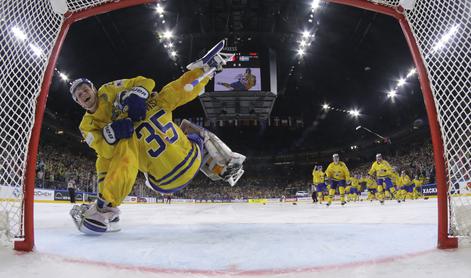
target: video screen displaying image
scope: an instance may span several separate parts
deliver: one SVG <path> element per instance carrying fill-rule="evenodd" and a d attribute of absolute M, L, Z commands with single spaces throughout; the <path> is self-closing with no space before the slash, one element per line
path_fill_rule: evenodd
<path fill-rule="evenodd" d="M 215 91 L 261 91 L 261 83 L 260 68 L 224 68 L 223 71 L 215 75 L 214 83 Z"/>
<path fill-rule="evenodd" d="M 261 71 L 259 56 L 257 52 L 239 52 L 234 54 L 231 61 L 226 64 L 221 72 L 215 75 L 214 82 L 214 91 L 261 91 L 262 88 Z"/>

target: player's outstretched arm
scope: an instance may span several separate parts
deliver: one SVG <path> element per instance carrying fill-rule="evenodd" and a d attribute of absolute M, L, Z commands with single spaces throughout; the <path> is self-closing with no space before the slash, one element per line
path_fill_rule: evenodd
<path fill-rule="evenodd" d="M 202 91 L 204 87 L 209 82 L 210 78 L 208 77 L 204 79 L 199 83 L 190 91 L 185 91 L 184 86 L 204 73 L 203 69 L 197 68 L 190 71 L 184 73 L 181 77 L 176 80 L 171 82 L 165 86 L 159 93 L 157 97 L 157 104 L 161 107 L 168 111 L 172 111 L 178 107 L 187 103 L 191 101 L 197 97 Z"/>

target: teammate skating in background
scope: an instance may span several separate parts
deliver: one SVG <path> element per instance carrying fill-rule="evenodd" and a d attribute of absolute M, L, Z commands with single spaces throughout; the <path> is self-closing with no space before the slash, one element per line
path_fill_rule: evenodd
<path fill-rule="evenodd" d="M 313 183 L 315 187 L 317 194 L 317 199 L 321 205 L 324 200 L 324 194 L 326 191 L 325 177 L 325 173 L 323 172 L 322 165 L 315 165 L 312 173 L 313 179 Z"/>
<path fill-rule="evenodd" d="M 386 194 L 387 198 L 392 199 L 394 198 L 400 202 L 400 200 L 397 195 L 398 191 L 398 187 L 399 175 L 397 171 L 397 167 L 392 167 L 392 171 L 390 176 L 393 186 L 393 187 L 386 191 Z"/>
<path fill-rule="evenodd" d="M 368 176 L 365 177 L 367 189 L 368 191 L 368 195 L 367 199 L 371 202 L 374 200 L 378 199 L 379 200 L 378 186 L 376 182 L 372 177 L 368 175 Z"/>
<path fill-rule="evenodd" d="M 380 203 L 384 205 L 384 191 L 388 191 L 394 199 L 395 195 L 395 190 L 394 186 L 390 177 L 392 174 L 392 169 L 390 165 L 387 161 L 382 159 L 382 155 L 377 153 L 376 157 L 376 161 L 374 161 L 368 173 L 371 176 L 376 176 L 376 180 L 378 187 L 378 192 Z"/>
<path fill-rule="evenodd" d="M 347 186 L 346 190 L 347 196 L 347 200 L 349 201 L 353 201 L 355 202 L 359 200 L 359 195 L 361 191 L 361 187 L 359 183 L 360 181 L 360 176 L 358 175 L 354 175 L 354 176 L 350 178 L 350 182 L 349 186 Z"/>
<path fill-rule="evenodd" d="M 399 192 L 400 196 L 400 199 L 404 202 L 406 198 L 408 198 L 412 199 L 413 187 L 412 182 L 407 174 L 405 170 L 402 170 L 399 179 L 399 184 L 400 188 Z"/>
<path fill-rule="evenodd" d="M 212 76 L 204 77 L 197 85 L 195 81 L 215 69 L 221 70 L 225 61 L 218 53 L 223 47 L 220 43 L 201 59 L 189 65 L 189 70 L 178 79 L 168 84 L 158 93 L 152 92 L 155 84 L 153 80 L 142 77 L 113 81 L 104 85 L 97 91 L 92 82 L 87 79 L 78 79 L 72 82 L 70 90 L 73 98 L 86 112 L 80 124 L 80 130 L 87 144 L 97 152 L 96 168 L 98 177 L 98 201 L 91 205 L 74 206 L 70 213 L 78 229 L 85 233 L 100 233 L 118 230 L 119 212 L 118 206 L 131 191 L 139 171 L 143 172 L 146 178 L 146 185 L 152 189 L 161 193 L 173 193 L 187 186 L 199 169 L 213 180 L 224 180 L 234 185 L 243 173 L 242 166 L 245 156 L 233 152 L 213 134 L 184 120 L 181 128 L 172 121 L 172 111 L 197 97 Z M 186 84 L 195 84 L 189 91 Z"/>
<path fill-rule="evenodd" d="M 413 194 L 412 198 L 415 199 L 419 199 L 422 194 L 422 187 L 423 183 L 424 183 L 422 179 L 420 179 L 418 175 L 415 175 L 413 181 L 412 179 L 413 186 L 414 184 L 413 190 Z"/>
<path fill-rule="evenodd" d="M 350 179 L 350 174 L 348 169 L 345 163 L 339 160 L 339 155 L 334 153 L 333 157 L 333 161 L 328 166 L 325 173 L 327 178 L 329 179 L 330 185 L 328 200 L 327 206 L 331 205 L 337 189 L 340 195 L 341 205 L 345 205 L 346 201 L 345 200 L 345 191 L 346 181 Z"/>

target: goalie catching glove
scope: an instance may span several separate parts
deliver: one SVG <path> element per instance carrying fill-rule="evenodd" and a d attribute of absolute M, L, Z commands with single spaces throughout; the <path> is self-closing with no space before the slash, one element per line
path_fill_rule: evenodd
<path fill-rule="evenodd" d="M 106 232 L 113 232 L 120 231 L 119 222 L 119 218 L 120 210 L 117 208 L 105 206 L 101 208 L 97 205 L 97 201 L 96 203 L 90 204 L 74 205 L 70 212 L 70 214 L 78 230 L 86 234 L 94 235 L 98 235 L 102 234 Z"/>
<path fill-rule="evenodd" d="M 224 49 L 225 44 L 224 40 L 219 42 L 201 58 L 185 67 L 189 70 L 192 70 L 196 68 L 202 68 L 207 73 L 211 68 L 215 68 L 217 73 L 223 71 L 223 66 L 229 61 L 231 60 L 234 55 L 232 54 L 224 53 L 220 52 Z"/>

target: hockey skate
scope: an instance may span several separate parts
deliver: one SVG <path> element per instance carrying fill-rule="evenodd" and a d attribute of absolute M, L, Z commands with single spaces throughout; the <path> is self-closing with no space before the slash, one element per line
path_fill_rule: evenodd
<path fill-rule="evenodd" d="M 244 155 L 234 152 L 214 134 L 203 128 L 196 125 L 185 119 L 181 123 L 181 128 L 185 134 L 197 133 L 204 139 L 204 148 L 202 164 L 200 171 L 204 173 L 209 178 L 214 181 L 223 180 L 233 186 L 234 186 L 244 173 L 243 164 L 246 158 Z"/>
<path fill-rule="evenodd" d="M 118 208 L 98 208 L 97 203 L 90 204 L 74 205 L 70 211 L 70 214 L 72 218 L 74 223 L 79 231 L 88 234 L 97 235 L 102 234 L 106 232 L 116 232 L 121 230 L 119 223 L 119 214 L 120 212 Z"/>
<path fill-rule="evenodd" d="M 215 71 L 218 72 L 222 71 L 223 67 L 227 62 L 231 60 L 234 54 L 224 53 L 221 52 L 225 45 L 225 41 L 223 39 L 219 42 L 201 58 L 185 67 L 189 70 L 192 70 L 196 68 L 203 68 L 205 72 L 208 72 L 211 68 L 215 68 Z"/>

